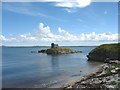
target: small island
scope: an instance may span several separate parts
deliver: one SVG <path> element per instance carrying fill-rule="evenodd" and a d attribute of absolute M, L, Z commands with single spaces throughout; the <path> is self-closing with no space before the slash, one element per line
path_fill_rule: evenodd
<path fill-rule="evenodd" d="M 51 43 L 51 48 L 45 50 L 41 50 L 37 52 L 40 53 L 46 53 L 51 55 L 55 55 L 66 54 L 77 53 L 81 53 L 83 51 L 77 50 L 72 50 L 71 48 L 67 48 L 59 47 L 59 45 L 57 44 Z"/>

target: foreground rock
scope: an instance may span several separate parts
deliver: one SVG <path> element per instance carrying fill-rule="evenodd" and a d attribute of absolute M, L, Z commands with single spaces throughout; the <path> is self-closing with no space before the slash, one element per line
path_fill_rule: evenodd
<path fill-rule="evenodd" d="M 118 88 L 119 90 L 120 86 L 120 61 L 116 60 L 115 61 L 117 62 L 112 61 L 109 63 L 107 63 L 101 66 L 96 72 L 92 73 L 89 75 L 85 76 L 78 81 L 75 82 L 71 84 L 69 84 L 63 87 L 63 89 L 67 89 L 68 90 L 72 88 L 77 88 L 81 90 L 82 89 L 86 88 L 86 90 L 92 88 L 93 88 L 97 90 L 100 89 L 102 90 L 108 88 Z"/>
<path fill-rule="evenodd" d="M 106 60 L 110 61 L 108 60 L 119 60 L 120 56 L 119 55 L 120 51 L 120 47 L 119 44 L 103 44 L 105 45 L 101 45 L 92 50 L 87 56 L 89 61 L 98 61 L 105 62 Z"/>

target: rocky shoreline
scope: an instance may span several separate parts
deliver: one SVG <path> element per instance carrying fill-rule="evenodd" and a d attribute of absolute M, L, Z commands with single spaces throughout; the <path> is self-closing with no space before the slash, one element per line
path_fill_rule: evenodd
<path fill-rule="evenodd" d="M 119 90 L 120 86 L 120 61 L 116 60 L 111 60 L 107 63 L 105 63 L 99 67 L 96 71 L 88 75 L 84 76 L 79 80 L 75 81 L 64 86 L 62 88 L 66 90 L 67 88 L 67 90 L 75 88 L 76 89 L 81 89 L 79 90 L 84 89 L 88 89 L 93 88 L 96 89 L 94 88 L 98 89 L 96 90 L 101 89 L 114 88 L 118 88 Z"/>

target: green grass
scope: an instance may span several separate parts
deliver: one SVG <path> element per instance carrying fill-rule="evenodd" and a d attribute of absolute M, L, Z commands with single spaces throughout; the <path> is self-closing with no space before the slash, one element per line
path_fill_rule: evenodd
<path fill-rule="evenodd" d="M 120 45 L 119 47 L 120 44 L 116 43 L 117 44 L 104 44 L 97 47 L 90 52 L 88 56 L 88 59 L 99 61 L 104 61 L 108 58 L 114 60 L 118 60 L 119 56 L 118 54 L 120 53 Z"/>
<path fill-rule="evenodd" d="M 58 47 L 60 48 L 53 48 L 47 49 L 46 53 L 47 51 L 47 54 L 58 54 L 67 53 L 71 53 L 75 51 L 69 48 L 64 48 Z"/>
<path fill-rule="evenodd" d="M 117 85 L 118 88 L 120 88 L 120 82 L 118 82 Z"/>
<path fill-rule="evenodd" d="M 111 74 L 111 69 L 109 67 L 106 71 L 106 74 L 111 75 L 112 73 Z"/>
<path fill-rule="evenodd" d="M 111 81 L 111 85 L 116 85 L 118 83 L 115 81 Z"/>
<path fill-rule="evenodd" d="M 110 65 L 115 66 L 116 69 L 117 67 L 120 68 L 120 64 L 113 63 Z"/>

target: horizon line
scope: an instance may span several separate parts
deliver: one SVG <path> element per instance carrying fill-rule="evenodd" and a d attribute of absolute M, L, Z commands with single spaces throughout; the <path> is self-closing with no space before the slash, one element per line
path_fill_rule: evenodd
<path fill-rule="evenodd" d="M 0 45 L 0 47 L 50 47 L 50 45 Z M 98 45 L 62 45 L 58 47 L 71 46 L 75 47 L 84 46 L 100 46 Z"/>

